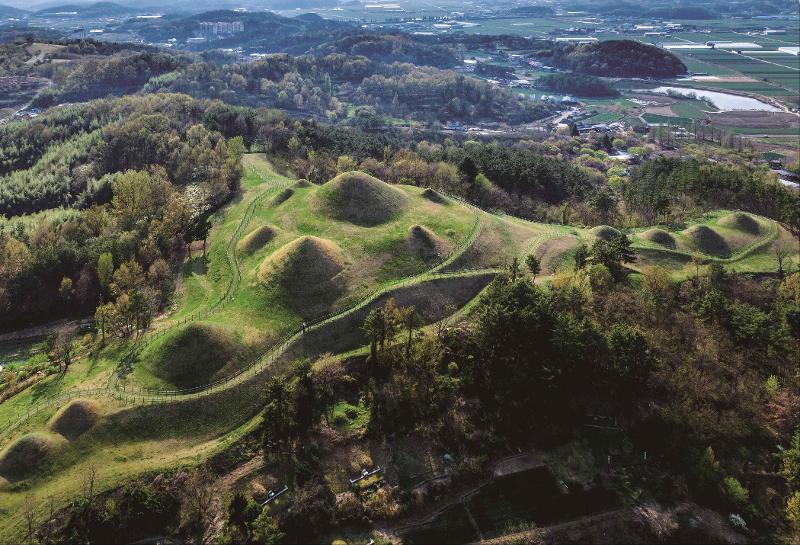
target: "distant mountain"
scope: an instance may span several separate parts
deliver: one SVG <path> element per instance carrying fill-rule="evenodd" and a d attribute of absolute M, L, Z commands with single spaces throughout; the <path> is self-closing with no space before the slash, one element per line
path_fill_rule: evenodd
<path fill-rule="evenodd" d="M 347 23 L 326 20 L 314 14 L 305 14 L 294 17 L 285 17 L 269 12 L 239 12 L 227 10 L 217 10 L 189 16 L 167 15 L 160 19 L 131 19 L 121 26 L 120 30 L 134 32 L 150 42 L 162 42 L 174 37 L 181 45 L 189 38 L 196 36 L 202 22 L 243 22 L 244 31 L 214 39 L 204 43 L 192 44 L 191 49 L 206 49 L 230 47 L 247 47 L 270 51 L 303 52 L 326 41 L 357 28 Z"/>
<path fill-rule="evenodd" d="M 53 6 L 37 11 L 35 15 L 44 16 L 67 12 L 76 12 L 81 17 L 118 17 L 134 13 L 140 10 L 136 8 L 127 6 L 111 2 L 99 2 L 91 4 L 66 4 Z"/>
<path fill-rule="evenodd" d="M 10 6 L 4 5 L 0 5 L 0 18 L 7 18 L 11 17 L 16 18 L 21 17 L 29 13 L 24 10 Z"/>

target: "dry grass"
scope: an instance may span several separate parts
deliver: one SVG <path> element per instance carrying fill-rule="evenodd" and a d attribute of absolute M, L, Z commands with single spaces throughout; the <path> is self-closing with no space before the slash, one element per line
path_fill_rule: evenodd
<path fill-rule="evenodd" d="M 237 243 L 237 249 L 241 252 L 247 254 L 253 253 L 268 243 L 277 236 L 277 229 L 271 226 L 265 225 L 257 228 L 250 232 Z"/>
<path fill-rule="evenodd" d="M 564 264 L 566 253 L 574 249 L 578 243 L 577 237 L 570 235 L 546 240 L 540 244 L 535 253 L 536 257 L 540 260 L 542 274 L 548 275 L 556 273 L 558 268 Z"/>
<path fill-rule="evenodd" d="M 70 403 L 61 411 L 54 416 L 49 424 L 49 428 L 53 431 L 62 435 L 68 440 L 72 441 L 93 427 L 101 418 L 99 407 L 95 401 L 78 399 Z"/>
<path fill-rule="evenodd" d="M 320 187 L 315 199 L 315 207 L 324 214 L 341 221 L 346 221 L 363 226 L 372 226 L 387 222 L 406 208 L 408 198 L 402 191 L 364 173 L 358 172 L 348 172 L 339 175 Z"/>

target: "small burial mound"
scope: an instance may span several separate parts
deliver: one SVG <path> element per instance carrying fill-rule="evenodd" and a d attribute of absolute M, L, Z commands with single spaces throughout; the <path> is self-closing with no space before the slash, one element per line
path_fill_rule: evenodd
<path fill-rule="evenodd" d="M 656 228 L 652 228 L 642 233 L 641 238 L 660 245 L 670 249 L 676 249 L 676 242 L 674 237 L 668 232 L 664 230 Z"/>
<path fill-rule="evenodd" d="M 407 197 L 402 191 L 371 176 L 361 172 L 347 172 L 337 176 L 319 188 L 315 200 L 316 207 L 324 214 L 341 221 L 346 221 L 363 226 L 374 226 L 388 221 L 403 210 L 407 204 Z"/>
<path fill-rule="evenodd" d="M 9 446 L 0 456 L 0 476 L 11 482 L 22 479 L 34 473 L 42 464 L 50 453 L 54 451 L 64 439 L 51 434 L 39 433 L 31 433 L 20 438 Z"/>
<path fill-rule="evenodd" d="M 419 257 L 426 261 L 444 254 L 444 243 L 437 237 L 435 233 L 426 227 L 419 225 L 413 225 L 410 229 L 408 234 L 405 239 L 405 247 L 410 253 Z"/>
<path fill-rule="evenodd" d="M 620 231 L 610 226 L 605 225 L 601 225 L 593 228 L 588 231 L 595 237 L 607 241 L 612 239 L 620 234 Z"/>
<path fill-rule="evenodd" d="M 432 202 L 439 204 L 444 203 L 445 201 L 444 197 L 433 189 L 428 188 L 423 191 L 422 196 Z"/>
<path fill-rule="evenodd" d="M 49 424 L 49 428 L 53 431 L 60 434 L 70 441 L 75 439 L 93 427 L 100 419 L 100 411 L 96 402 L 89 400 L 83 400 L 79 399 L 70 403 L 61 411 L 53 417 Z"/>
<path fill-rule="evenodd" d="M 729 245 L 722 236 L 706 225 L 696 225 L 689 228 L 683 232 L 686 237 L 695 249 L 703 253 L 717 257 L 726 257 L 730 256 L 731 252 Z"/>
<path fill-rule="evenodd" d="M 290 188 L 285 188 L 277 195 L 271 199 L 270 204 L 272 206 L 277 206 L 285 202 L 294 195 L 294 189 Z"/>
<path fill-rule="evenodd" d="M 272 240 L 277 234 L 277 229 L 268 225 L 264 225 L 257 228 L 250 232 L 237 243 L 237 250 L 246 254 L 251 254 L 264 246 Z"/>
<path fill-rule="evenodd" d="M 306 188 L 311 186 L 312 184 L 309 180 L 303 179 L 298 179 L 293 185 L 294 188 Z"/>
<path fill-rule="evenodd" d="M 720 226 L 744 232 L 749 234 L 756 235 L 760 234 L 760 226 L 757 220 L 749 214 L 739 212 L 727 215 L 720 219 L 718 223 Z"/>
<path fill-rule="evenodd" d="M 243 357 L 243 348 L 233 333 L 220 326 L 198 323 L 193 323 L 168 338 L 157 348 L 152 361 L 152 371 L 154 375 L 180 388 L 196 387 L 213 381 L 214 375 L 228 365 L 234 364 Z"/>

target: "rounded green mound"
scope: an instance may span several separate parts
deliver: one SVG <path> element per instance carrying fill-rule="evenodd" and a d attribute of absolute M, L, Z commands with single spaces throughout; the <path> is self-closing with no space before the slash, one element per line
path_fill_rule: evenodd
<path fill-rule="evenodd" d="M 325 283 L 331 280 L 343 271 L 346 261 L 340 247 L 332 241 L 312 236 L 303 236 L 283 246 L 265 259 L 261 264 L 258 271 L 259 280 L 265 283 L 278 282 L 292 294 L 297 294 Z"/>
<path fill-rule="evenodd" d="M 595 237 L 604 240 L 608 241 L 619 235 L 620 235 L 620 231 L 610 226 L 605 225 L 601 225 L 593 228 L 588 231 Z"/>
<path fill-rule="evenodd" d="M 65 440 L 51 434 L 39 433 L 31 433 L 20 438 L 9 446 L 0 456 L 0 475 L 9 481 L 19 480 L 33 473 L 41 466 L 44 460 Z"/>
<path fill-rule="evenodd" d="M 425 259 L 439 255 L 443 245 L 442 241 L 437 237 L 435 233 L 426 227 L 419 225 L 413 225 L 410 229 L 408 234 L 405 239 L 405 245 L 409 252 Z"/>
<path fill-rule="evenodd" d="M 740 212 L 736 212 L 725 216 L 719 220 L 718 224 L 723 227 L 733 229 L 757 236 L 760 232 L 760 226 L 758 222 L 755 218 L 748 214 Z"/>
<path fill-rule="evenodd" d="M 432 189 L 428 188 L 423 191 L 422 196 L 432 202 L 439 204 L 444 203 L 445 201 L 444 197 L 439 193 Z"/>
<path fill-rule="evenodd" d="M 729 245 L 721 235 L 706 225 L 696 225 L 689 228 L 683 232 L 686 237 L 695 249 L 705 254 L 717 257 L 726 257 L 730 256 L 731 252 Z"/>
<path fill-rule="evenodd" d="M 317 208 L 324 214 L 341 221 L 346 221 L 363 226 L 374 226 L 388 221 L 405 209 L 408 199 L 402 191 L 387 184 L 367 174 L 360 172 L 348 172 L 339 175 L 320 187 L 315 199 Z"/>
<path fill-rule="evenodd" d="M 96 402 L 89 400 L 82 400 L 78 399 L 70 403 L 61 411 L 53 417 L 49 424 L 49 428 L 53 431 L 60 434 L 70 441 L 75 439 L 96 425 L 101 416 L 99 408 Z"/>
<path fill-rule="evenodd" d="M 674 237 L 668 232 L 664 230 L 656 228 L 652 228 L 642 233 L 641 238 L 671 249 L 676 249 L 676 242 Z"/>
<path fill-rule="evenodd" d="M 285 188 L 276 196 L 271 200 L 271 206 L 277 206 L 285 202 L 289 199 L 294 195 L 294 189 L 290 188 Z"/>
<path fill-rule="evenodd" d="M 305 179 L 298 179 L 293 185 L 294 188 L 306 188 L 311 186 L 312 184 L 311 182 Z"/>
<path fill-rule="evenodd" d="M 234 363 L 242 357 L 243 348 L 233 333 L 220 326 L 197 323 L 193 323 L 166 339 L 157 349 L 153 358 L 152 371 L 154 375 L 180 388 L 199 386 L 213 381 L 215 374 L 228 365 Z"/>
<path fill-rule="evenodd" d="M 241 252 L 247 254 L 253 253 L 267 244 L 277 235 L 277 229 L 267 225 L 264 225 L 257 228 L 250 232 L 237 243 L 237 249 Z"/>

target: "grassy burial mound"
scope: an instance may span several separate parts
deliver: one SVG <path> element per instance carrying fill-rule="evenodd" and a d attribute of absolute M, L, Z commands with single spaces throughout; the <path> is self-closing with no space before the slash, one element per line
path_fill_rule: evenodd
<path fill-rule="evenodd" d="M 670 249 L 676 249 L 676 241 L 672 234 L 664 230 L 656 228 L 652 228 L 640 234 L 641 238 Z"/>
<path fill-rule="evenodd" d="M 705 254 L 716 257 L 725 258 L 731 256 L 731 251 L 729 246 L 725 239 L 718 233 L 706 225 L 695 225 L 685 230 L 683 233 L 693 248 Z"/>
<path fill-rule="evenodd" d="M 760 235 L 761 227 L 758 221 L 752 216 L 746 213 L 736 212 L 722 217 L 717 223 L 722 227 L 739 231 L 752 235 Z"/>
<path fill-rule="evenodd" d="M 57 435 L 36 432 L 23 436 L 9 446 L 0 456 L 0 477 L 12 482 L 25 478 L 36 472 L 51 453 L 65 440 Z"/>
<path fill-rule="evenodd" d="M 289 199 L 294 195 L 294 189 L 290 188 L 284 188 L 279 194 L 272 198 L 270 202 L 270 206 L 277 206 L 285 202 Z"/>
<path fill-rule="evenodd" d="M 439 204 L 446 202 L 444 197 L 433 189 L 428 188 L 423 191 L 422 196 L 423 198 L 427 199 L 432 202 Z"/>
<path fill-rule="evenodd" d="M 619 235 L 620 231 L 610 226 L 605 225 L 601 225 L 590 229 L 589 233 L 596 238 L 608 241 Z"/>
<path fill-rule="evenodd" d="M 309 181 L 305 179 L 298 179 L 293 185 L 294 188 L 306 188 L 311 187 L 312 183 Z"/>
<path fill-rule="evenodd" d="M 274 239 L 278 232 L 276 228 L 268 225 L 264 225 L 255 229 L 242 238 L 237 244 L 238 251 L 246 254 L 250 254 L 260 249 Z"/>
<path fill-rule="evenodd" d="M 304 316 L 308 316 L 325 311 L 342 293 L 345 282 L 344 273 L 347 266 L 347 261 L 340 247 L 333 241 L 312 236 L 302 236 L 281 247 L 261 263 L 258 270 L 258 279 L 264 284 L 271 287 L 278 287 L 285 292 L 285 302 Z"/>
<path fill-rule="evenodd" d="M 217 374 L 225 374 L 224 369 L 235 366 L 244 356 L 244 348 L 233 333 L 220 326 L 198 323 L 192 323 L 168 338 L 156 348 L 154 354 L 149 358 L 151 371 L 155 376 L 179 388 L 188 388 L 206 384 L 214 380 Z"/>
<path fill-rule="evenodd" d="M 408 198 L 402 191 L 371 176 L 361 172 L 349 172 L 338 175 L 319 188 L 315 200 L 315 206 L 322 213 L 337 220 L 350 222 L 362 226 L 374 226 L 387 222 L 405 209 L 407 204 Z"/>
<path fill-rule="evenodd" d="M 83 400 L 79 399 L 72 402 L 53 417 L 49 424 L 49 428 L 54 432 L 58 433 L 71 441 L 75 439 L 96 425 L 101 417 L 100 411 L 96 402 L 89 400 Z"/>
<path fill-rule="evenodd" d="M 437 237 L 435 233 L 426 227 L 419 225 L 415 225 L 410 228 L 408 235 L 405 238 L 404 243 L 406 250 L 411 254 L 421 259 L 426 262 L 437 258 L 446 252 L 446 244 Z"/>

